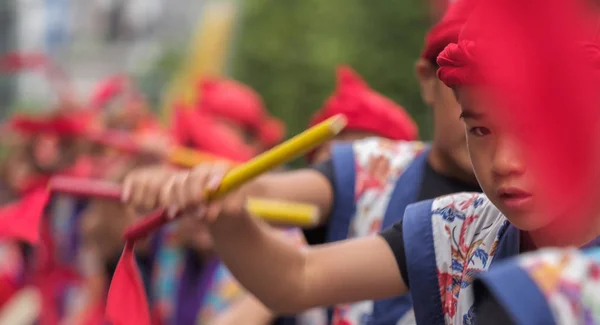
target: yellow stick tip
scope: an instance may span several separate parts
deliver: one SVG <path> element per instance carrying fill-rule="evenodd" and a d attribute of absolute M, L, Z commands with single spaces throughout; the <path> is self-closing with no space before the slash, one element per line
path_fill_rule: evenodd
<path fill-rule="evenodd" d="M 347 120 L 346 116 L 342 114 L 339 114 L 331 118 L 332 120 L 330 127 L 330 129 L 332 133 L 337 134 L 341 132 L 345 127 L 347 124 Z"/>

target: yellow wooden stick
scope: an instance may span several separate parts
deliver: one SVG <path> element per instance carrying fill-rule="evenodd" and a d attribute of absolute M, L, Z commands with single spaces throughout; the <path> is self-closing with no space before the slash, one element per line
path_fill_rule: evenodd
<path fill-rule="evenodd" d="M 246 208 L 248 212 L 270 223 L 285 226 L 308 227 L 317 225 L 319 221 L 320 215 L 319 209 L 315 205 L 309 204 L 276 200 L 270 200 L 253 198 L 249 198 L 246 203 Z"/>
<path fill-rule="evenodd" d="M 289 140 L 254 158 L 247 162 L 234 167 L 225 174 L 218 189 L 204 193 L 206 199 L 212 199 L 220 197 L 224 195 L 259 175 L 295 158 L 320 145 L 337 135 L 345 126 L 347 122 L 345 116 L 339 114 L 322 122 Z M 127 230 L 124 236 L 126 239 L 131 240 L 145 236 L 150 232 L 172 220 L 164 214 L 157 214 L 133 225 Z"/>
<path fill-rule="evenodd" d="M 266 172 L 305 153 L 315 147 L 319 146 L 339 133 L 346 125 L 347 121 L 344 115 L 339 114 L 328 119 L 322 122 L 287 141 L 259 155 L 247 162 L 239 165 L 231 169 L 224 177 L 219 188 L 215 191 L 207 194 L 209 198 L 219 197 L 227 193 L 233 189 L 261 174 Z"/>

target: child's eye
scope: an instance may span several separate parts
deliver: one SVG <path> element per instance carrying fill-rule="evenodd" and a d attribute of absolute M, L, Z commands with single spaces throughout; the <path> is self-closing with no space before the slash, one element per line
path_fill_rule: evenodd
<path fill-rule="evenodd" d="M 469 133 L 473 135 L 478 137 L 482 137 L 490 134 L 490 130 L 488 128 L 482 127 L 473 127 L 469 129 Z"/>

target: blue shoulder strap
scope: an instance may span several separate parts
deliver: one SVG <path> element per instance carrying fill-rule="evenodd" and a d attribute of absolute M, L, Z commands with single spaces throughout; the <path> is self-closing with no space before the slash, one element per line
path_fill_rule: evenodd
<path fill-rule="evenodd" d="M 409 205 L 406 209 L 402 225 L 405 249 L 407 270 L 416 320 L 417 324 L 444 325 L 445 323 L 444 316 L 442 310 L 438 276 L 438 270 L 436 262 L 432 223 L 432 206 L 433 200 L 428 200 Z"/>
<path fill-rule="evenodd" d="M 600 246 L 600 236 L 594 239 L 581 247 L 581 249 L 591 249 Z"/>
<path fill-rule="evenodd" d="M 516 325 L 530 325 L 538 324 L 551 325 L 555 324 L 552 313 L 544 295 L 539 288 L 526 272 L 513 261 L 507 261 L 496 266 L 493 271 L 483 273 L 474 283 L 475 298 L 482 296 L 483 290 L 487 290 L 498 302 L 504 309 Z"/>
<path fill-rule="evenodd" d="M 404 212 L 409 204 L 415 203 L 418 198 L 419 192 L 421 188 L 421 182 L 424 170 L 426 166 L 429 152 L 429 148 L 418 155 L 406 169 L 397 181 L 391 196 L 382 224 L 382 230 L 393 225 L 393 224 L 402 219 Z"/>
<path fill-rule="evenodd" d="M 333 207 L 329 217 L 328 225 L 327 242 L 331 242 L 346 239 L 351 220 L 355 213 L 356 207 L 354 195 L 355 191 L 355 161 L 352 143 L 344 143 L 332 146 L 331 153 L 334 175 L 334 198 Z"/>
<path fill-rule="evenodd" d="M 382 224 L 382 229 L 389 227 L 403 218 L 407 206 L 417 200 L 421 186 L 422 175 L 426 165 L 429 149 L 426 149 L 412 162 L 398 180 L 392 193 Z M 383 324 L 394 324 L 406 314 L 412 307 L 412 300 L 409 294 L 388 299 L 378 301 L 374 302 L 373 313 L 369 323 L 372 325 Z"/>
<path fill-rule="evenodd" d="M 595 247 L 585 251 L 584 254 L 588 256 L 592 259 L 596 261 L 600 262 L 600 247 Z"/>

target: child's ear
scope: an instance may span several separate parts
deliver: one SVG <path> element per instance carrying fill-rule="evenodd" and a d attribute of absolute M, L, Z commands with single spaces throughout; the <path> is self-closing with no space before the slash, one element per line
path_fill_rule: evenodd
<path fill-rule="evenodd" d="M 432 106 L 434 101 L 434 97 L 437 80 L 437 68 L 431 63 L 423 58 L 419 58 L 415 64 L 415 69 L 416 75 L 420 85 L 421 95 L 423 100 L 427 105 Z"/>

